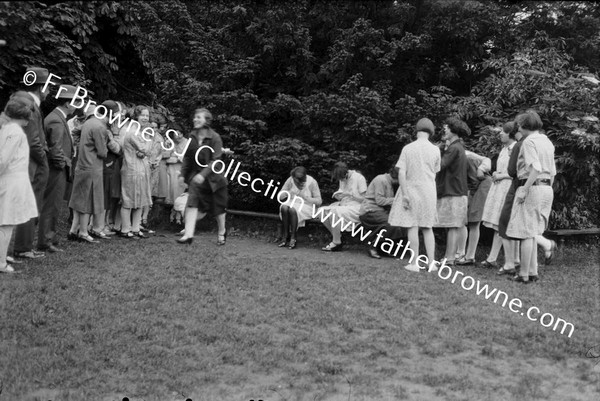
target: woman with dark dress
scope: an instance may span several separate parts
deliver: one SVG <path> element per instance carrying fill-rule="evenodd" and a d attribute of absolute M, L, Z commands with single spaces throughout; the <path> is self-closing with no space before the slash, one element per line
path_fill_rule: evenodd
<path fill-rule="evenodd" d="M 225 226 L 226 216 L 226 209 L 228 201 L 228 183 L 223 173 L 225 169 L 221 158 L 223 153 L 222 148 L 222 139 L 211 127 L 213 116 L 206 108 L 196 109 L 193 121 L 194 128 L 190 134 L 189 145 L 183 159 L 181 174 L 189 188 L 189 194 L 184 218 L 185 222 L 184 236 L 176 241 L 182 244 L 191 244 L 194 236 L 196 221 L 205 217 L 210 210 L 218 222 L 218 234 L 217 245 L 224 245 L 226 240 L 226 230 Z"/>

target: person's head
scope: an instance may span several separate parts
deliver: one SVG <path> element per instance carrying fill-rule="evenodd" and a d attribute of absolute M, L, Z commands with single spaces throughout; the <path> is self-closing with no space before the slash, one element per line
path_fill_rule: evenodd
<path fill-rule="evenodd" d="M 167 128 L 167 119 L 161 114 L 157 114 L 155 118 L 156 124 L 157 122 L 159 132 L 162 134 L 163 134 L 166 132 Z"/>
<path fill-rule="evenodd" d="M 502 129 L 500 132 L 500 139 L 503 144 L 507 143 L 511 140 L 515 140 L 515 135 L 518 131 L 518 127 L 514 121 L 510 121 L 503 124 Z"/>
<path fill-rule="evenodd" d="M 194 111 L 193 125 L 195 129 L 206 127 L 210 127 L 212 125 L 213 117 L 209 110 L 205 108 L 199 108 Z"/>
<path fill-rule="evenodd" d="M 528 110 L 525 112 L 520 114 L 515 118 L 515 122 L 522 134 L 526 136 L 530 133 L 535 131 L 539 131 L 543 126 L 541 119 L 537 112 L 533 110 Z"/>
<path fill-rule="evenodd" d="M 431 136 L 433 135 L 435 131 L 435 127 L 433 123 L 430 119 L 426 118 L 422 118 L 417 122 L 416 127 L 416 131 L 417 133 L 422 132 L 424 132 Z"/>
<path fill-rule="evenodd" d="M 62 85 L 59 87 L 59 91 L 56 96 L 59 102 L 58 107 L 60 107 L 68 116 L 74 113 L 77 109 L 71 102 L 76 93 L 77 89 L 75 86 L 69 85 Z"/>
<path fill-rule="evenodd" d="M 307 173 L 305 167 L 301 166 L 298 166 L 291 170 L 291 171 L 290 175 L 294 181 L 297 187 L 302 187 L 306 181 L 307 179 Z"/>
<path fill-rule="evenodd" d="M 392 165 L 388 172 L 390 175 L 392 179 L 393 184 L 397 184 L 399 180 L 398 179 L 399 172 L 397 167 L 395 165 Z"/>
<path fill-rule="evenodd" d="M 20 98 L 10 98 L 5 107 L 4 112 L 5 116 L 9 118 L 14 122 L 23 127 L 27 126 L 32 113 L 31 104 L 25 100 Z"/>
<path fill-rule="evenodd" d="M 338 181 L 346 179 L 348 174 L 349 169 L 348 168 L 345 162 L 338 162 L 337 163 L 336 162 L 332 171 L 332 181 Z"/>
<path fill-rule="evenodd" d="M 26 72 L 24 76 L 24 82 L 26 85 L 26 89 L 28 92 L 35 93 L 39 97 L 40 101 L 44 101 L 49 93 L 49 88 L 46 88 L 46 92 L 41 92 L 49 76 L 49 72 L 46 68 L 36 67 L 29 67 Z"/>
<path fill-rule="evenodd" d="M 112 120 L 114 124 L 118 124 L 119 118 L 118 116 L 122 114 L 123 111 L 120 104 L 118 102 L 111 100 L 106 100 L 100 105 L 105 107 L 107 111 L 107 118 L 106 116 L 107 121 Z"/>
<path fill-rule="evenodd" d="M 444 130 L 442 140 L 449 140 L 451 141 L 457 138 L 463 138 L 470 135 L 470 130 L 466 123 L 459 119 L 454 117 L 451 117 L 446 119 L 443 126 Z"/>
<path fill-rule="evenodd" d="M 141 124 L 149 124 L 150 114 L 148 107 L 143 105 L 139 105 L 134 107 L 133 114 L 133 119 L 137 121 Z"/>

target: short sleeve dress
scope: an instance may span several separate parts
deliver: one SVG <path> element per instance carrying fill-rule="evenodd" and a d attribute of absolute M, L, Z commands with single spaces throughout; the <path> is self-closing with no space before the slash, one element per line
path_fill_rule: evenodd
<path fill-rule="evenodd" d="M 409 198 L 410 208 L 405 210 L 402 204 L 403 191 L 398 190 L 392 205 L 388 221 L 389 225 L 408 228 L 413 227 L 433 227 L 437 221 L 437 194 L 435 177 L 440 168 L 441 157 L 439 148 L 424 138 L 420 138 L 405 146 L 402 151 L 396 166 L 402 171 L 406 171 L 406 185 L 405 192 Z"/>

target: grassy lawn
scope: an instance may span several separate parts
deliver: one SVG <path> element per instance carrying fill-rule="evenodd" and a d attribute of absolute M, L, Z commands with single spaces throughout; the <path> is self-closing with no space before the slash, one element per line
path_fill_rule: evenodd
<path fill-rule="evenodd" d="M 177 245 L 172 234 L 165 231 L 147 240 L 114 239 L 98 244 L 62 243 L 68 251 L 18 266 L 22 274 L 0 276 L 0 401 L 25 400 L 158 400 L 162 401 L 257 400 L 600 400 L 600 359 L 585 358 L 588 348 L 600 344 L 600 326 L 598 245 L 575 244 L 562 250 L 551 266 L 540 269 L 541 282 L 526 287 L 495 276 L 495 272 L 471 266 L 459 270 L 522 300 L 525 307 L 534 306 L 574 324 L 575 330 L 571 338 L 529 320 L 433 274 L 406 272 L 395 259 L 372 260 L 359 245 L 338 254 L 323 254 L 304 234 L 296 250 L 279 249 L 262 233 L 270 223 L 233 218 L 227 222 L 235 229 L 225 247 L 216 247 L 216 234 L 204 228 L 192 246 Z M 489 249 L 483 246 L 478 252 L 478 261 Z"/>

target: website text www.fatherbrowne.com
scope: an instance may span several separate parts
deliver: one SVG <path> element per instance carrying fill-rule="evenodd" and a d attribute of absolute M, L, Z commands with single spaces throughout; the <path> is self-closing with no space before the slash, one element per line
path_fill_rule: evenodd
<path fill-rule="evenodd" d="M 489 288 L 488 283 L 482 286 L 480 281 L 446 265 L 446 258 L 441 263 L 437 261 L 430 262 L 440 266 L 437 272 L 439 278 L 446 280 L 450 279 L 453 284 L 457 282 L 457 278 L 461 275 L 460 285 L 463 289 L 469 291 L 476 288 L 476 294 L 488 300 L 496 294 L 492 301 L 496 304 L 503 297 L 502 307 L 508 306 L 510 311 L 525 316 L 532 321 L 539 321 L 544 328 L 551 328 L 555 331 L 561 328 L 560 333 L 564 334 L 566 329 L 571 328 L 567 337 L 571 337 L 574 331 L 574 325 L 560 318 L 555 318 L 551 313 L 544 313 L 537 319 L 541 312 L 539 308 L 533 306 L 522 312 L 523 302 L 518 298 L 513 298 L 508 302 L 509 298 L 508 294 L 495 288 Z M 292 198 L 292 194 L 284 190 L 278 191 L 279 180 L 276 185 L 272 179 L 267 183 L 260 178 L 252 178 L 249 173 L 242 171 L 238 173 L 241 163 L 232 159 L 227 167 L 225 162 L 218 159 L 209 164 L 211 169 L 215 174 L 222 174 L 232 182 L 237 173 L 237 183 L 244 187 L 249 186 L 256 193 L 260 193 L 273 199 L 277 196 L 277 201 L 281 204 L 293 205 L 296 201 L 300 202 L 300 206 L 304 206 L 304 200 L 296 195 Z M 358 237 L 362 242 L 371 236 L 372 230 L 365 231 L 362 225 L 357 225 L 353 222 L 344 222 L 343 218 L 337 216 L 330 211 L 326 213 L 326 209 L 317 208 L 312 204 L 312 218 L 324 222 L 329 219 L 333 227 L 339 226 L 342 231 L 350 231 L 352 237 Z M 406 252 L 410 253 L 409 264 L 416 257 L 415 253 L 410 247 L 409 241 L 403 246 L 403 239 L 396 243 L 391 239 L 383 236 L 385 229 L 378 232 L 374 243 L 368 245 L 379 246 L 381 250 L 392 256 L 397 258 L 400 249 L 405 248 L 399 258 L 404 259 Z M 98 104 L 94 111 L 94 115 L 101 119 L 107 117 L 110 111 L 109 124 L 117 123 L 118 127 L 122 128 L 130 118 L 121 121 L 121 114 L 113 115 L 112 111 Z M 78 86 L 75 94 L 70 103 L 77 108 L 85 107 L 84 112 L 95 102 L 88 100 L 87 105 L 84 100 L 88 93 L 84 88 Z M 207 148 L 215 152 L 211 147 L 205 145 L 199 147 L 195 156 L 196 163 L 202 167 L 210 167 L 199 162 L 198 157 L 203 148 Z M 142 137 L 147 141 L 153 140 L 144 135 L 154 136 L 154 132 L 151 127 L 146 127 L 142 132 Z M 23 82 L 27 85 L 31 85 L 36 79 L 28 75 L 34 72 L 30 71 L 24 75 Z M 46 91 L 49 84 L 55 85 L 51 78 L 61 78 L 53 74 L 49 74 L 42 91 Z M 428 267 L 430 264 L 426 255 L 417 255 L 417 264 L 423 263 Z M 136 121 L 131 119 L 127 130 L 136 125 L 136 136 L 142 126 Z M 172 130 L 168 130 L 165 135 L 174 148 L 174 143 L 169 135 Z M 66 89 L 61 85 L 56 96 Z M 266 183 L 266 190 L 256 188 L 259 184 L 263 189 Z M 190 139 L 181 155 L 186 152 Z M 382 236 L 384 240 L 380 243 Z"/>
<path fill-rule="evenodd" d="M 539 307 L 533 306 L 522 312 L 523 302 L 518 298 L 509 299 L 508 294 L 495 288 L 490 288 L 488 284 L 483 285 L 480 281 L 458 270 L 454 270 L 446 264 L 446 258 L 441 263 L 437 261 L 432 262 L 439 266 L 437 276 L 444 280 L 451 279 L 451 283 L 458 283 L 465 290 L 470 291 L 475 289 L 477 295 L 493 301 L 496 305 L 500 299 L 503 309 L 507 304 L 510 311 L 525 316 L 532 321 L 538 321 L 544 328 L 550 328 L 554 331 L 560 330 L 560 334 L 565 334 L 565 330 L 569 330 L 567 336 L 571 337 L 574 331 L 574 325 L 561 318 L 556 318 L 550 313 L 541 314 Z M 304 200 L 300 197 L 284 190 L 278 191 L 279 180 L 276 185 L 272 179 L 268 183 L 266 192 L 259 187 L 265 187 L 265 181 L 260 178 L 252 178 L 249 173 L 243 171 L 238 174 L 241 163 L 231 159 L 228 165 L 223 160 L 215 160 L 210 166 L 211 170 L 217 174 L 222 174 L 231 181 L 235 179 L 237 173 L 237 183 L 242 186 L 249 186 L 255 193 L 262 193 L 266 197 L 270 192 L 270 199 L 276 198 L 279 203 L 291 206 L 298 202 L 300 207 L 304 206 Z M 313 203 L 312 208 L 312 218 L 324 222 L 329 219 L 333 227 L 339 226 L 342 231 L 349 231 L 353 238 L 357 236 L 363 243 L 372 233 L 371 229 L 366 231 L 362 225 L 358 225 L 353 222 L 344 222 L 344 219 L 323 208 L 317 208 Z M 380 249 L 389 255 L 397 257 L 400 249 L 404 248 L 399 257 L 403 260 L 408 251 L 410 255 L 409 264 L 416 257 L 415 253 L 410 247 L 410 241 L 404 244 L 402 240 L 395 242 L 391 238 L 384 237 L 385 228 L 377 233 L 374 243 L 369 245 L 376 246 L 381 243 Z M 430 264 L 426 255 L 419 255 L 416 259 L 427 266 Z M 215 150 L 205 145 L 199 148 L 196 155 L 205 147 L 213 152 Z M 202 168 L 210 165 L 202 165 L 196 157 L 196 161 Z"/>

